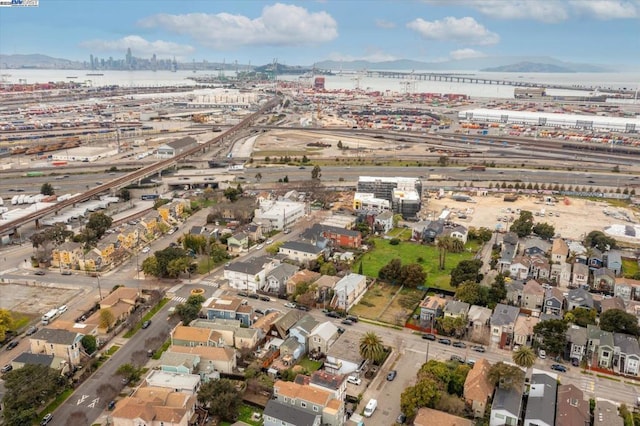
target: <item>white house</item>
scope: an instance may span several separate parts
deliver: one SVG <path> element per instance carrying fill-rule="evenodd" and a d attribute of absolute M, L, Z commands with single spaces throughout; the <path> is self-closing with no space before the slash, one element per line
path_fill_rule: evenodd
<path fill-rule="evenodd" d="M 334 297 L 331 303 L 331 305 L 337 309 L 348 311 L 353 306 L 357 304 L 366 291 L 366 276 L 354 273 L 350 273 L 337 282 L 334 288 Z"/>

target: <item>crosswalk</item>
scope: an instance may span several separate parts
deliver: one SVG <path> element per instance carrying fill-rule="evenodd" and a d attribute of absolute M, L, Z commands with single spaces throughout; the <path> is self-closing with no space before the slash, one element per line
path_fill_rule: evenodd
<path fill-rule="evenodd" d="M 185 297 L 179 296 L 175 296 L 171 299 L 174 301 L 179 302 L 177 303 L 182 303 L 186 302 L 187 298 Z"/>
<path fill-rule="evenodd" d="M 593 394 L 595 393 L 595 380 L 591 378 L 587 377 L 583 377 L 582 380 L 582 388 L 583 392 Z"/>

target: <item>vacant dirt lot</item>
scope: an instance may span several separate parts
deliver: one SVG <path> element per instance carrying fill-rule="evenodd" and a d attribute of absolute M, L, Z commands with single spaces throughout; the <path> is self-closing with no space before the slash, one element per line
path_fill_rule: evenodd
<path fill-rule="evenodd" d="M 546 216 L 534 216 L 535 221 L 546 222 L 554 226 L 557 233 L 566 238 L 580 239 L 593 230 L 603 231 L 606 226 L 629 223 L 615 216 L 625 214 L 631 218 L 638 217 L 629 209 L 613 207 L 604 202 L 594 202 L 581 199 L 569 199 L 566 204 L 563 199 L 551 206 L 543 203 L 537 198 L 524 196 L 513 202 L 505 202 L 502 197 L 486 196 L 473 196 L 475 203 L 459 202 L 447 197 L 440 199 L 430 198 L 427 207 L 430 213 L 436 217 L 445 209 L 450 209 L 453 213 L 452 217 L 457 222 L 474 227 L 486 227 L 495 230 L 497 226 L 504 230 L 510 223 L 497 219 L 507 217 L 509 221 L 518 217 L 516 209 L 527 210 L 540 213 L 543 208 Z M 615 236 L 616 239 L 639 243 L 639 240 Z M 466 214 L 467 219 L 460 219 L 456 217 L 458 213 Z M 507 213 L 507 209 L 511 209 L 511 213 Z"/>
<path fill-rule="evenodd" d="M 83 291 L 76 289 L 67 289 L 47 286 L 47 287 L 24 285 L 0 283 L 0 294 L 3 294 L 0 298 L 0 308 L 28 314 L 42 314 L 65 303 Z"/>

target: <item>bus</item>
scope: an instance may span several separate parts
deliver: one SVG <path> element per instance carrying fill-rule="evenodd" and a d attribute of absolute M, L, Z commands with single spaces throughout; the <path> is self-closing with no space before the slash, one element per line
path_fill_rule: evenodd
<path fill-rule="evenodd" d="M 36 177 L 43 176 L 44 174 L 43 172 L 39 171 L 31 171 L 26 173 L 26 177 Z"/>
<path fill-rule="evenodd" d="M 141 196 L 141 200 L 156 200 L 160 197 L 159 196 L 158 194 L 144 194 L 142 195 Z"/>

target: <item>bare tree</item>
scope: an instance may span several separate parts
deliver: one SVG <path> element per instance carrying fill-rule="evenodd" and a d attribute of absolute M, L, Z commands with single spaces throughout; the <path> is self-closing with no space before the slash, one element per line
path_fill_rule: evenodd
<path fill-rule="evenodd" d="M 113 399 L 117 396 L 118 392 L 116 388 L 112 385 L 111 384 L 103 383 L 97 388 L 96 392 L 99 397 L 104 401 L 109 401 Z"/>
<path fill-rule="evenodd" d="M 148 359 L 147 352 L 143 350 L 139 350 L 134 352 L 133 352 L 131 357 L 132 363 L 136 365 L 137 366 L 144 366 L 146 363 Z"/>
<path fill-rule="evenodd" d="M 72 413 L 66 421 L 66 425 L 71 426 L 85 426 L 89 424 L 89 421 L 87 416 L 84 412 L 80 411 L 76 411 Z"/>

